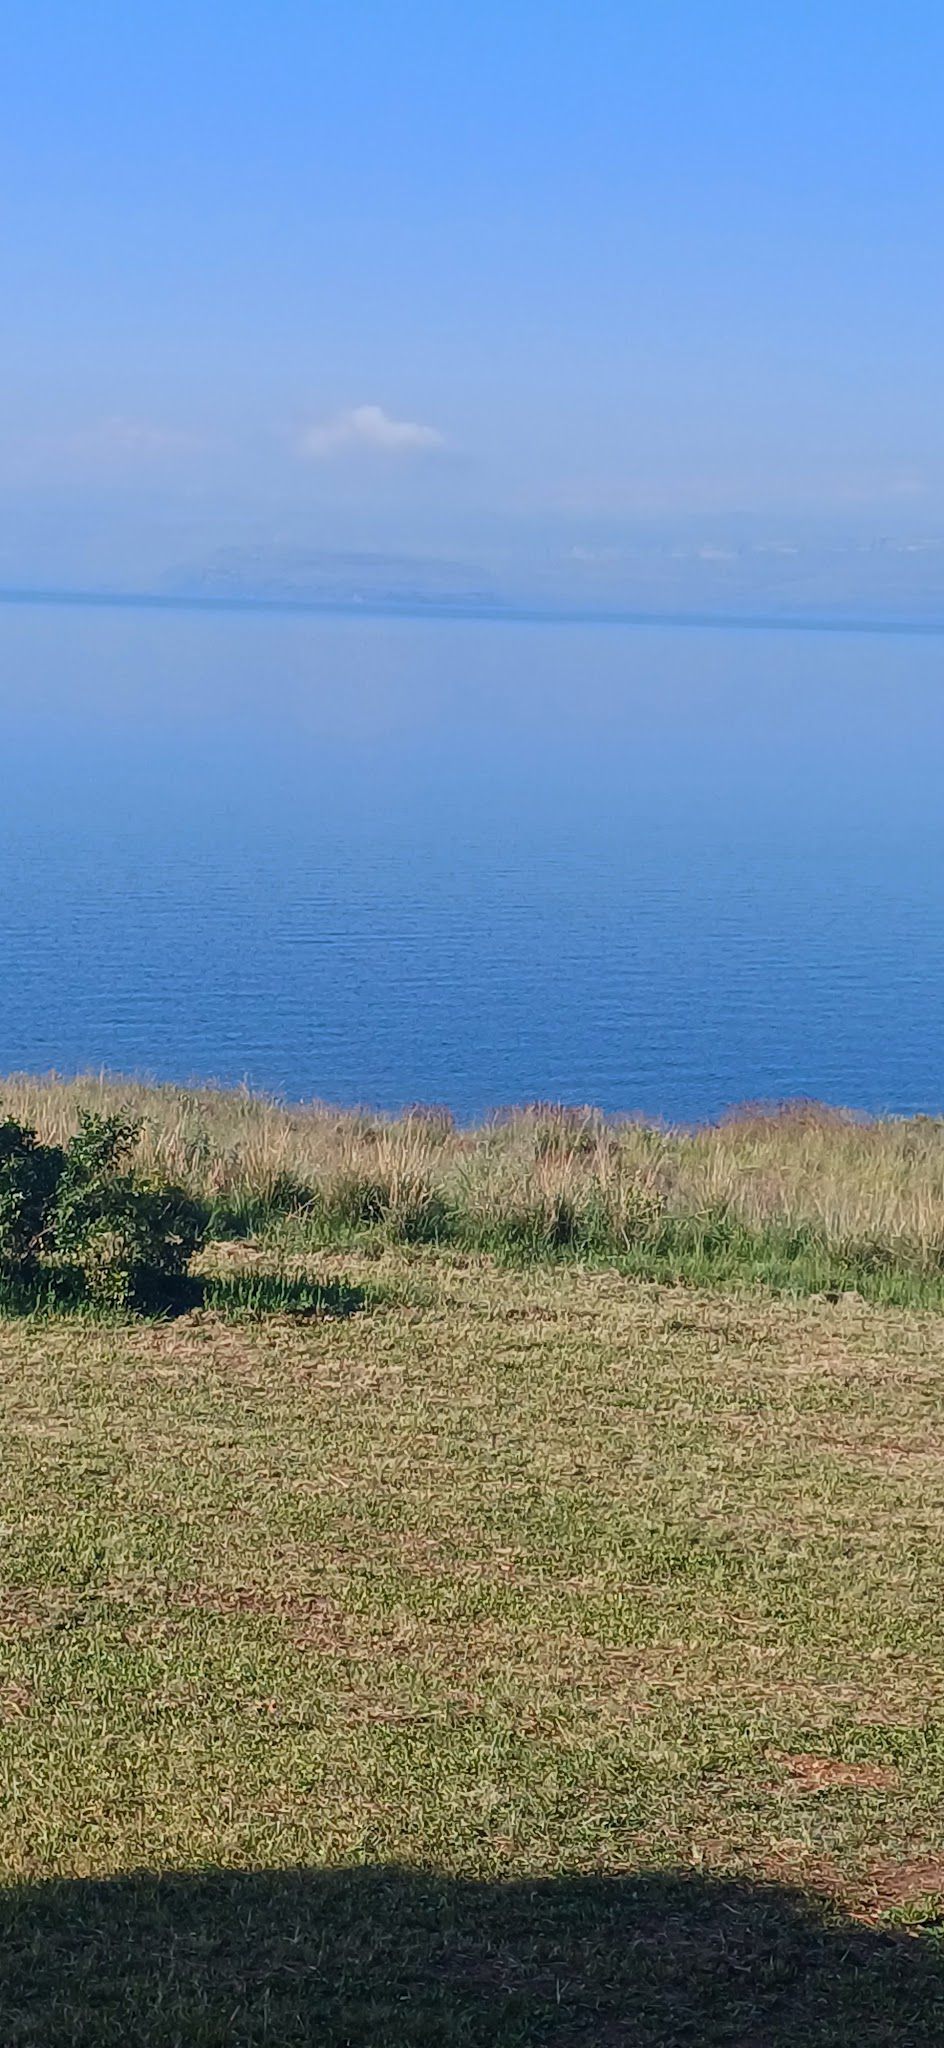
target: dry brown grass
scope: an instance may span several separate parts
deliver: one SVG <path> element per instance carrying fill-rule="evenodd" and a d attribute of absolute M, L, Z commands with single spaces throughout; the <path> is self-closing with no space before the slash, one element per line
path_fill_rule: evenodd
<path fill-rule="evenodd" d="M 810 1104 L 748 1107 L 715 1126 L 686 1131 L 604 1119 L 597 1111 L 542 1105 L 523 1108 L 472 1130 L 456 1128 L 447 1112 L 414 1110 L 397 1119 L 334 1109 L 318 1102 L 291 1107 L 242 1091 L 146 1085 L 109 1076 L 18 1078 L 0 1083 L 0 1099 L 7 1110 L 35 1125 L 43 1138 L 60 1141 L 73 1129 L 77 1109 L 129 1107 L 143 1118 L 142 1161 L 201 1195 L 249 1214 L 319 1200 L 337 1219 L 357 1226 L 384 1217 L 397 1234 L 433 1235 L 443 1204 L 480 1240 L 505 1222 L 520 1233 L 564 1242 L 575 1218 L 595 1218 L 601 1241 L 615 1251 L 635 1243 L 654 1219 L 727 1219 L 754 1233 L 811 1231 L 824 1246 L 937 1270 L 944 1259 L 944 1119 L 868 1119 Z"/>

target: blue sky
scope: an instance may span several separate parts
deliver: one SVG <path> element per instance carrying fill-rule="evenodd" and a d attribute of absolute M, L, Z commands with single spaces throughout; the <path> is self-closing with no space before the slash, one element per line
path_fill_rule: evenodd
<path fill-rule="evenodd" d="M 944 16 L 938 5 L 836 0 L 774 8 L 700 0 L 566 0 L 373 0 L 134 0 L 7 0 L 0 138 L 4 287 L 0 420 L 0 582 L 155 584 L 218 558 L 277 561 L 313 551 L 447 557 L 474 583 L 510 594 L 742 603 L 786 588 L 805 603 L 849 603 L 877 588 L 925 610 L 944 586 L 944 408 L 941 403 Z"/>

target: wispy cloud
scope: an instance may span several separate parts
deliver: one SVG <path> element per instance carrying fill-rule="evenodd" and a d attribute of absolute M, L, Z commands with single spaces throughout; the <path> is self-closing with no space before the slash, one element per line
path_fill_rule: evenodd
<path fill-rule="evenodd" d="M 441 450 L 446 446 L 445 439 L 435 428 L 419 422 L 394 419 L 377 404 L 363 404 L 305 428 L 300 438 L 300 452 L 310 459 L 324 460 L 348 453 L 370 452 L 388 456 L 404 456 Z"/>

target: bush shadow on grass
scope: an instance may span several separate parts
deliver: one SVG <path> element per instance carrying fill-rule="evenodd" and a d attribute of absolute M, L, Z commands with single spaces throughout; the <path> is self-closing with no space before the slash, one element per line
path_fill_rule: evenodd
<path fill-rule="evenodd" d="M 226 1317 L 258 1319 L 285 1316 L 296 1318 L 345 1318 L 378 1307 L 382 1298 L 378 1290 L 339 1279 L 324 1279 L 278 1272 L 244 1270 L 187 1278 L 185 1293 L 177 1302 L 177 1313 L 186 1308 L 204 1308 Z"/>
<path fill-rule="evenodd" d="M 786 1887 L 716 1879 L 694 1872 L 647 1872 L 616 1878 L 568 1876 L 531 1882 L 479 1883 L 389 1867 L 326 1871 L 187 1872 L 13 1886 L 0 1892 L 0 2039 L 10 2048 L 250 2048 L 376 2048 L 421 2048 L 462 2042 L 480 2048 L 736 2048 L 912 2048 L 944 2040 L 944 1964 L 933 1934 L 881 1933 L 843 1918 L 816 1899 Z"/>
<path fill-rule="evenodd" d="M 305 1319 L 344 1318 L 380 1306 L 380 1291 L 337 1279 L 318 1279 L 311 1276 L 243 1269 L 204 1275 L 186 1275 L 161 1284 L 140 1307 L 134 1319 L 173 1319 L 201 1309 L 235 1320 L 261 1320 L 274 1317 Z M 29 1280 L 0 1281 L 0 1316 L 23 1317 L 78 1315 L 105 1321 L 126 1321 L 127 1315 L 98 1310 L 84 1297 L 81 1276 L 70 1268 L 47 1268 Z"/>

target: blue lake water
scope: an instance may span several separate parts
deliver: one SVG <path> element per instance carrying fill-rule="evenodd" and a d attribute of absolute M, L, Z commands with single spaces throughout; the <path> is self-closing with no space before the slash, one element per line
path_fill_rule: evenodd
<path fill-rule="evenodd" d="M 4 758 L 0 828 L 0 1070 L 106 1067 L 170 1078 L 242 1081 L 289 1095 L 395 1108 L 419 1100 L 449 1103 L 462 1117 L 537 1097 L 697 1120 L 740 1100 L 806 1094 L 875 1110 L 944 1111 L 944 639 L 932 636 L 111 609 L 0 605 L 0 689 Z"/>

